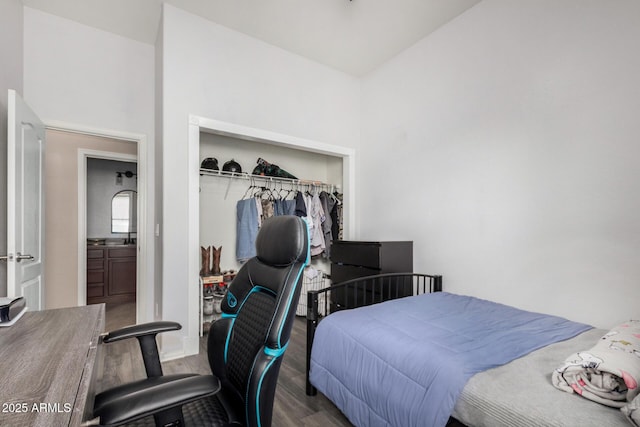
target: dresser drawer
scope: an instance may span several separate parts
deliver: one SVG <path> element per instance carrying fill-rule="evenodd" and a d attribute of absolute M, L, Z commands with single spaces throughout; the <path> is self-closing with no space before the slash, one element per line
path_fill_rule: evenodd
<path fill-rule="evenodd" d="M 373 275 L 380 274 L 380 270 L 365 267 L 346 265 L 335 264 L 331 264 L 331 274 L 332 284 L 336 284 L 352 279 L 367 276 Z"/>
<path fill-rule="evenodd" d="M 104 285 L 97 286 L 93 286 L 89 285 L 87 288 L 87 296 L 88 298 L 97 297 L 103 297 L 104 295 Z"/>
<path fill-rule="evenodd" d="M 331 262 L 349 265 L 355 265 L 378 269 L 380 268 L 380 243 L 374 242 L 361 242 L 337 241 L 331 245 Z"/>
<path fill-rule="evenodd" d="M 104 249 L 87 249 L 87 258 L 90 259 L 100 258 L 104 258 Z"/>
<path fill-rule="evenodd" d="M 104 271 L 96 270 L 88 270 L 87 273 L 87 284 L 93 284 L 102 283 L 102 284 L 105 282 L 105 278 Z"/>
<path fill-rule="evenodd" d="M 108 250 L 109 252 L 108 257 L 110 258 L 114 258 L 135 257 L 136 255 L 136 247 L 132 247 L 128 248 L 112 248 Z"/>
<path fill-rule="evenodd" d="M 93 259 L 89 258 L 88 260 L 87 258 L 87 270 L 104 270 L 104 259 Z"/>

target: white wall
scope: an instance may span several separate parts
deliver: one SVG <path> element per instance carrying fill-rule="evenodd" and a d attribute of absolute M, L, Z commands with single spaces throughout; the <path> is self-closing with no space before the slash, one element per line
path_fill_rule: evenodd
<path fill-rule="evenodd" d="M 634 0 L 543 0 L 529 1 L 485 0 L 363 79 L 363 130 L 359 169 L 359 201 L 360 237 L 367 239 L 412 239 L 415 243 L 415 270 L 443 274 L 445 290 L 475 295 L 529 309 L 552 313 L 604 327 L 638 315 L 640 260 L 640 147 L 640 48 L 640 3 Z M 382 199 L 387 207 L 384 215 L 366 215 L 379 210 Z"/>
<path fill-rule="evenodd" d="M 147 247 L 149 260 L 154 257 L 154 164 L 155 153 L 154 128 L 154 47 L 30 8 L 24 7 L 24 98 L 46 123 L 61 122 L 94 129 L 147 135 L 147 203 Z M 154 267 L 150 262 L 145 272 L 149 283 L 154 283 Z M 150 316 L 153 312 L 153 293 L 151 291 L 145 309 Z"/>
<path fill-rule="evenodd" d="M 353 78 L 165 4 L 163 18 L 163 129 L 163 165 L 164 171 L 163 194 L 163 318 L 178 321 L 188 326 L 187 276 L 190 267 L 188 233 L 188 167 L 187 144 L 189 114 L 342 146 L 353 146 L 359 138 L 359 81 Z M 163 350 L 168 353 L 183 347 L 183 343 L 175 335 L 163 340 Z M 182 336 L 189 334 L 189 326 L 182 329 Z"/>
<path fill-rule="evenodd" d="M 7 123 L 7 89 L 13 89 L 22 95 L 23 89 L 23 10 L 22 3 L 18 0 L 3 0 L 0 4 L 0 56 L 1 60 L 0 73 L 0 255 L 7 255 L 7 219 L 6 215 L 7 209 Z M 6 263 L 0 261 L 0 296 L 6 296 L 7 288 L 7 278 Z"/>
<path fill-rule="evenodd" d="M 43 12 L 38 10 L 25 7 L 25 66 L 24 73 L 25 99 L 44 121 L 55 120 L 99 128 L 141 133 L 146 135 L 153 141 L 154 121 L 154 47 Z"/>

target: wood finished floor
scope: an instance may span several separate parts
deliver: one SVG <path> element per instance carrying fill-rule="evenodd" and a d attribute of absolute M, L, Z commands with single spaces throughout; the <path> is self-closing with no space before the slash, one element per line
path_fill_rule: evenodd
<path fill-rule="evenodd" d="M 353 426 L 336 407 L 320 393 L 313 398 L 305 395 L 306 333 L 306 322 L 301 318 L 296 318 L 290 342 L 282 362 L 274 404 L 273 427 L 296 427 L 303 426 L 312 427 L 341 426 L 348 427 Z M 105 360 L 103 381 L 96 387 L 101 390 L 126 382 L 144 378 L 144 367 L 140 358 L 137 340 L 126 340 L 107 345 L 103 348 Z M 210 373 L 206 353 L 206 336 L 200 340 L 200 354 L 166 362 L 162 365 L 165 374 L 190 372 L 206 374 Z M 106 331 L 135 323 L 135 303 L 106 306 Z"/>

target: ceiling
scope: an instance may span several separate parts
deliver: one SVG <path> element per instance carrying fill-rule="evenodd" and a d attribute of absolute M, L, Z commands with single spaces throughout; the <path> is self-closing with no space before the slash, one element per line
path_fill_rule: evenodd
<path fill-rule="evenodd" d="M 355 76 L 362 76 L 407 48 L 474 5 L 481 0 L 222 0 L 164 0 L 169 4 L 310 59 Z M 161 0 L 22 0 L 24 5 L 66 18 L 87 25 L 150 44 L 154 44 L 161 14 Z"/>

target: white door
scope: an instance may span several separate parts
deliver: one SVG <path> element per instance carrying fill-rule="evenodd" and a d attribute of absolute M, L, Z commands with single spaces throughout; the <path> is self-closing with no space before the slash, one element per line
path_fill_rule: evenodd
<path fill-rule="evenodd" d="M 45 129 L 42 122 L 14 90 L 9 90 L 8 98 L 7 203 L 7 297 L 24 296 L 29 310 L 42 310 L 44 306 L 44 207 L 43 171 Z"/>

